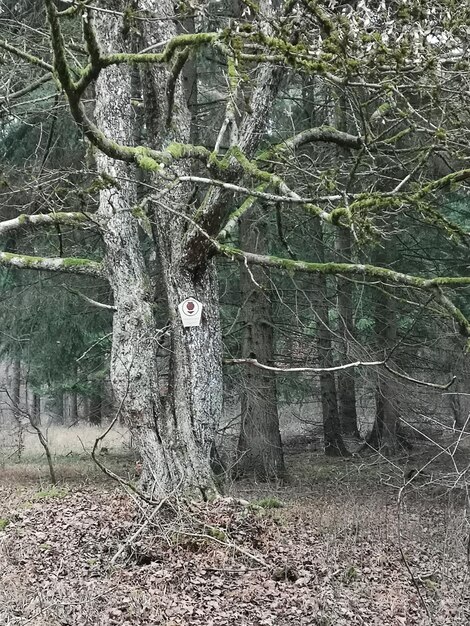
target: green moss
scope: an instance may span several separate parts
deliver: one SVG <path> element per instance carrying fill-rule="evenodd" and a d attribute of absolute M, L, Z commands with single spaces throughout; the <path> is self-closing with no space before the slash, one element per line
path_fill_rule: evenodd
<path fill-rule="evenodd" d="M 136 155 L 136 162 L 139 167 L 144 170 L 151 172 L 160 171 L 162 166 L 154 159 L 150 157 L 146 156 Z"/>
<path fill-rule="evenodd" d="M 100 172 L 100 177 L 106 189 L 107 188 L 111 188 L 113 187 L 119 189 L 121 188 L 118 180 L 107 173 L 105 172 Z"/>
<path fill-rule="evenodd" d="M 226 542 L 227 540 L 227 536 L 225 532 L 220 528 L 211 526 L 205 528 L 205 530 L 206 534 L 215 539 L 222 542 Z"/>
<path fill-rule="evenodd" d="M 208 149 L 203 146 L 198 146 L 190 144 L 185 144 L 173 142 L 165 148 L 165 153 L 168 153 L 173 159 L 192 158 L 204 158 L 208 159 L 211 153 Z"/>
<path fill-rule="evenodd" d="M 131 213 L 134 217 L 139 218 L 146 217 L 145 211 L 143 209 L 140 205 L 136 205 L 131 209 Z"/>
<path fill-rule="evenodd" d="M 350 217 L 350 212 L 347 208 L 343 207 L 339 207 L 337 208 L 332 210 L 330 214 L 330 219 L 331 223 L 335 225 L 339 225 L 342 217 L 346 218 L 346 221 L 349 221 Z"/>
<path fill-rule="evenodd" d="M 387 138 L 388 139 L 383 140 L 383 143 L 388 144 L 392 144 L 396 143 L 401 139 L 410 133 L 412 129 L 411 127 L 408 127 L 397 133 L 391 137 Z"/>
<path fill-rule="evenodd" d="M 56 498 L 64 498 L 69 492 L 69 488 L 54 486 L 49 487 L 51 488 L 44 489 L 36 493 L 33 497 L 34 500 L 44 500 Z"/>
<path fill-rule="evenodd" d="M 144 209 L 139 205 L 135 205 L 131 210 L 131 214 L 137 219 L 140 226 L 149 237 L 153 236 L 152 235 L 152 230 L 151 223 L 147 214 Z"/>
<path fill-rule="evenodd" d="M 0 531 L 4 531 L 9 524 L 10 522 L 10 520 L 6 518 L 0 518 Z"/>
<path fill-rule="evenodd" d="M 380 119 L 385 116 L 387 112 L 389 112 L 391 108 L 391 104 L 388 102 L 384 102 L 375 110 L 371 116 L 371 120 L 375 120 Z"/>
<path fill-rule="evenodd" d="M 359 578 L 359 571 L 354 567 L 356 566 L 350 565 L 344 572 L 342 577 L 344 584 L 348 585 L 352 583 Z"/>
<path fill-rule="evenodd" d="M 280 500 L 274 496 L 269 496 L 252 503 L 256 506 L 265 509 L 278 509 L 284 507 L 284 503 Z"/>

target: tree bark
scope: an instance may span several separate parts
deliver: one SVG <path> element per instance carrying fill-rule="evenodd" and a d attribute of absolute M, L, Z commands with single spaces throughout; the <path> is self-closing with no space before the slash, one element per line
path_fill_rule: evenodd
<path fill-rule="evenodd" d="M 101 395 L 95 395 L 90 398 L 89 403 L 88 417 L 90 425 L 100 426 L 102 422 L 102 399 Z"/>
<path fill-rule="evenodd" d="M 367 441 L 370 446 L 381 451 L 385 455 L 394 455 L 399 447 L 399 412 L 397 404 L 397 390 L 393 379 L 385 372 L 379 371 L 376 388 L 376 416 L 372 431 Z M 385 356 L 386 352 L 391 350 L 397 341 L 397 328 L 394 302 L 384 290 L 377 293 L 375 317 L 376 321 L 376 330 L 381 358 Z"/>
<path fill-rule="evenodd" d="M 31 411 L 31 421 L 33 425 L 39 427 L 41 424 L 41 397 L 37 394 L 33 392 Z"/>
<path fill-rule="evenodd" d="M 337 375 L 338 402 L 343 435 L 359 438 L 358 422 L 356 404 L 356 395 L 354 371 L 339 371 Z M 350 361 L 350 345 L 354 338 L 353 303 L 353 284 L 349 281 L 337 276 L 337 302 L 339 322 L 338 329 L 342 348 L 341 352 L 342 362 Z M 350 229 L 338 228 L 336 236 L 336 246 L 340 262 L 350 262 L 352 254 L 352 243 Z"/>
<path fill-rule="evenodd" d="M 248 366 L 244 371 L 241 404 L 241 427 L 238 445 L 239 460 L 236 468 L 237 474 L 254 476 L 258 480 L 281 478 L 285 475 L 285 469 L 279 423 L 275 373 Z M 273 348 L 274 338 L 271 293 L 266 271 L 258 267 L 249 268 L 244 264 L 240 263 L 241 321 L 243 325 L 242 348 L 242 357 L 256 359 L 261 363 L 272 364 L 274 359 Z M 253 214 L 245 215 L 240 222 L 240 244 L 243 249 L 257 253 L 267 253 L 268 225 L 263 216 L 264 210 L 256 210 Z"/>
<path fill-rule="evenodd" d="M 153 308 L 153 294 L 140 243 L 137 221 L 129 210 L 135 199 L 135 187 L 128 181 L 134 178 L 131 167 L 99 153 L 97 157 L 98 167 L 120 182 L 118 188 L 103 190 L 100 195 L 100 213 L 108 222 L 103 234 L 106 252 L 105 260 L 117 310 L 114 316 L 111 364 L 111 380 L 118 404 L 130 428 L 143 460 L 142 485 L 147 491 L 162 496 L 177 491 L 193 497 L 209 498 L 218 493 L 210 467 L 210 452 L 222 406 L 221 337 L 218 308 L 218 289 L 214 264 L 211 260 L 193 272 L 187 270 L 183 262 L 188 203 L 190 188 L 182 186 L 165 195 L 165 205 L 155 205 L 153 216 L 171 329 L 171 349 L 168 398 L 164 406 L 159 395 L 156 348 L 157 328 Z M 96 120 L 107 136 L 122 144 L 132 144 L 131 74 L 125 66 L 109 68 L 96 83 Z M 166 96 L 168 72 L 164 67 L 141 71 L 149 146 L 162 146 L 168 139 Z M 102 46 L 107 50 L 126 50 L 127 44 L 116 20 L 104 13 L 98 20 Z M 189 142 L 190 118 L 178 79 L 175 92 L 175 118 L 172 122 L 175 141 Z M 203 303 L 202 321 L 199 327 L 183 328 L 177 305 L 190 295 Z M 173 22 L 169 18 L 143 28 L 142 43 L 146 47 L 176 35 Z M 158 15 L 172 17 L 173 8 L 170 2 L 158 3 Z M 155 2 L 143 1 L 140 9 L 155 10 Z M 155 179 L 156 188 L 162 183 Z"/>
<path fill-rule="evenodd" d="M 64 395 L 61 391 L 57 393 L 54 399 L 54 403 L 55 423 L 59 425 L 65 425 L 64 399 Z"/>
<path fill-rule="evenodd" d="M 68 401 L 69 407 L 68 416 L 70 425 L 74 425 L 78 423 L 79 418 L 78 411 L 78 395 L 76 391 L 71 391 L 68 395 Z"/>
<path fill-rule="evenodd" d="M 21 363 L 19 359 L 15 358 L 11 364 L 10 393 L 11 395 L 12 409 L 15 416 L 19 416 L 21 397 Z"/>
<path fill-rule="evenodd" d="M 353 302 L 353 283 L 339 276 L 336 280 L 337 288 L 338 332 L 340 339 L 342 361 L 355 360 L 350 358 L 350 347 L 354 337 Z M 337 385 L 340 416 L 343 434 L 351 437 L 360 438 L 356 405 L 356 396 L 354 370 L 348 371 L 339 371 L 337 375 Z M 350 228 L 337 228 L 335 242 L 337 257 L 338 262 L 352 262 L 353 246 Z M 350 130 L 348 127 L 347 102 L 345 94 L 340 92 L 335 94 L 337 99 L 334 115 L 335 127 L 346 133 Z M 345 146 L 337 145 L 338 160 L 347 162 L 351 157 L 351 150 Z M 345 188 L 349 191 L 354 182 L 354 177 L 345 181 Z"/>

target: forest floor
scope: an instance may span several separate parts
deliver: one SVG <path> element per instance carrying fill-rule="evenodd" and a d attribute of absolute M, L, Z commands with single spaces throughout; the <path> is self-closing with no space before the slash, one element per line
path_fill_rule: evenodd
<path fill-rule="evenodd" d="M 0 625 L 5 626 L 82 626 L 133 625 L 268 626 L 307 625 L 318 626 L 467 626 L 470 622 L 469 527 L 465 504 L 465 490 L 454 485 L 451 471 L 455 462 L 431 464 L 400 492 L 412 464 L 422 468 L 435 453 L 429 451 L 418 457 L 389 461 L 376 457 L 329 460 L 316 453 L 288 454 L 290 482 L 284 485 L 260 485 L 249 482 L 231 484 L 228 497 L 216 503 L 154 511 L 143 505 L 92 468 L 88 460 L 70 454 L 54 458 L 61 485 L 49 487 L 44 460 L 0 465 Z M 125 476 L 132 474 L 132 461 L 111 453 L 105 462 Z"/>

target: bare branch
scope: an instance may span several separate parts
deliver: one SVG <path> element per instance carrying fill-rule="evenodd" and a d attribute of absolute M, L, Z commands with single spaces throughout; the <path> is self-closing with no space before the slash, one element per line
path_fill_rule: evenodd
<path fill-rule="evenodd" d="M 4 97 L 0 99 L 0 103 L 6 103 L 20 98 L 23 96 L 28 94 L 42 86 L 44 84 L 52 80 L 52 76 L 50 73 L 45 75 L 21 89 L 15 92 L 8 94 Z"/>
<path fill-rule="evenodd" d="M 71 293 L 78 296 L 83 299 L 90 304 L 95 307 L 113 312 L 114 312 L 118 309 L 114 306 L 99 302 L 87 296 L 81 292 L 77 290 L 71 288 L 64 284 L 63 283 L 62 287 Z"/>
<path fill-rule="evenodd" d="M 447 390 L 454 382 L 456 378 L 455 375 L 449 382 L 444 385 L 429 382 L 416 379 L 395 370 L 388 366 L 387 362 L 388 358 L 381 361 L 372 361 L 368 362 L 358 361 L 338 366 L 328 367 L 287 367 L 271 366 L 260 363 L 257 359 L 247 358 L 224 359 L 224 363 L 232 365 L 243 364 L 248 364 L 259 368 L 277 373 L 321 373 L 341 371 L 348 369 L 360 367 L 385 367 L 385 369 L 397 377 L 419 385 L 443 390 Z"/>
<path fill-rule="evenodd" d="M 295 367 L 271 366 L 260 363 L 257 359 L 249 358 L 232 358 L 230 359 L 224 359 L 224 364 L 235 365 L 248 364 L 265 370 L 277 373 L 315 373 L 334 372 L 359 367 L 375 367 L 383 365 L 385 361 L 373 361 L 367 362 L 357 361 L 338 366 L 328 367 L 311 367 L 307 366 Z"/>

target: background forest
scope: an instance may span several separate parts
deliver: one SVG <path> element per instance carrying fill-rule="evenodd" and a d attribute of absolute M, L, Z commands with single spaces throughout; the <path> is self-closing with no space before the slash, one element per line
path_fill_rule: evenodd
<path fill-rule="evenodd" d="M 449 0 L 0 0 L 0 623 L 10 626 L 149 626 L 467 626 L 469 622 L 470 245 L 470 5 Z M 200 325 L 184 327 L 178 309 L 190 297 L 202 306 Z"/>
<path fill-rule="evenodd" d="M 322 39 L 323 62 L 359 77 L 346 81 L 300 63 L 277 79 L 276 95 L 259 149 L 268 152 L 267 161 L 293 192 L 273 191 L 261 181 L 257 196 L 243 197 L 242 187 L 228 200 L 230 216 L 218 239 L 245 252 L 286 259 L 265 267 L 220 257 L 217 261 L 224 358 L 224 416 L 219 426 L 217 446 L 238 473 L 254 473 L 258 478 L 281 476 L 284 471 L 279 423 L 285 443 L 323 442 L 327 455 L 344 455 L 361 449 L 360 441 L 387 454 L 466 425 L 468 361 L 466 353 L 468 290 L 464 280 L 453 289 L 452 302 L 441 292 L 438 281 L 429 291 L 395 278 L 400 273 L 432 277 L 465 277 L 468 269 L 468 195 L 460 172 L 466 163 L 468 65 L 458 44 L 465 31 L 464 19 L 452 24 L 453 13 L 438 26 L 431 11 L 401 2 L 383 14 L 364 4 L 353 14 L 349 9 L 306 2 L 308 28 L 299 28 L 300 8 L 272 29 L 282 28 L 300 42 L 312 27 Z M 73 425 L 82 420 L 97 425 L 116 416 L 117 407 L 109 380 L 113 308 L 112 292 L 105 281 L 85 276 L 22 271 L 4 261 L 1 277 L 2 356 L 4 365 L 3 430 L 22 428 L 14 419 L 17 406 L 37 423 Z M 93 211 L 103 179 L 96 178 L 96 159 L 71 118 L 68 107 L 47 74 L 34 81 L 35 63 L 18 66 L 13 54 L 3 66 L 2 135 L 2 218 L 6 220 L 52 212 Z M 220 50 L 198 49 L 183 70 L 190 110 L 192 142 L 228 151 L 226 128 L 250 105 L 250 76 L 241 74 L 234 93 L 227 98 L 227 74 L 220 70 Z M 34 256 L 99 258 L 104 250 L 99 232 L 58 223 L 51 228 L 2 229 L 4 252 L 26 251 Z M 42 2 L 2 3 L 2 24 L 8 44 L 46 52 L 48 47 Z M 180 7 L 180 27 L 185 32 L 221 31 L 237 18 L 245 27 L 257 19 L 253 6 L 235 1 Z M 159 294 L 161 281 L 155 250 L 148 239 L 152 226 L 142 210 L 139 239 L 155 292 L 161 395 L 168 390 L 168 312 Z M 63 26 L 72 57 L 81 58 L 80 15 L 71 14 Z M 392 269 L 395 275 L 345 275 L 335 264 L 369 264 Z M 145 141 L 145 122 L 135 74 L 133 107 L 138 138 Z M 326 264 L 327 272 L 308 274 L 289 260 Z M 137 28 L 130 9 L 121 19 L 122 34 L 130 37 Z M 423 56 L 415 69 L 409 56 L 414 36 L 418 42 L 415 54 Z M 359 44 L 365 49 L 363 65 L 352 55 Z M 348 51 L 345 42 L 355 27 L 360 31 Z M 314 199 L 302 212 L 297 198 Z M 87 108 L 94 100 L 91 86 L 85 94 Z M 200 181 L 191 192 L 197 196 L 205 183 Z M 349 228 L 343 222 L 342 211 L 349 211 Z M 138 195 L 145 195 L 145 172 Z M 412 26 L 421 17 L 422 32 Z"/>

